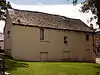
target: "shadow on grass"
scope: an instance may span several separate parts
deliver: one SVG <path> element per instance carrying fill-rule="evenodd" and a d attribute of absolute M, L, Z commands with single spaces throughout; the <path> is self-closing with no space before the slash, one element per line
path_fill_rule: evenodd
<path fill-rule="evenodd" d="M 6 59 L 5 62 L 5 70 L 7 71 L 16 70 L 16 69 L 21 67 L 26 68 L 28 68 L 28 64 L 27 64 L 23 62 L 19 62 L 15 60 Z"/>
<path fill-rule="evenodd" d="M 97 64 L 92 67 L 99 69 L 100 69 L 100 64 Z"/>
<path fill-rule="evenodd" d="M 100 69 L 100 65 L 98 64 L 93 67 L 99 69 Z M 97 70 L 95 75 L 100 75 L 100 70 Z"/>
<path fill-rule="evenodd" d="M 95 66 L 95 68 L 99 68 L 100 70 L 100 66 Z"/>

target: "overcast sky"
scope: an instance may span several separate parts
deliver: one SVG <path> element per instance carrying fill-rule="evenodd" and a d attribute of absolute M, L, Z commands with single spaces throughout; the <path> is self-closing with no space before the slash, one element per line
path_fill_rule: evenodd
<path fill-rule="evenodd" d="M 25 10 L 36 11 L 43 12 L 47 13 L 60 15 L 65 16 L 71 18 L 79 19 L 83 21 L 83 22 L 89 26 L 91 24 L 86 21 L 89 20 L 92 15 L 93 17 L 93 14 L 91 12 L 87 13 L 85 13 L 79 12 L 79 10 L 81 6 L 81 2 L 85 1 L 83 0 L 78 0 L 78 4 L 75 6 L 73 6 L 72 1 L 74 0 L 68 0 L 70 1 L 64 0 L 7 0 L 11 2 L 11 6 L 16 9 Z M 4 24 L 4 22 L 0 22 L 0 32 L 3 32 Z M 98 28 L 98 25 L 95 24 L 96 20 L 94 20 L 90 23 L 94 24 L 94 28 Z"/>
<path fill-rule="evenodd" d="M 23 4 L 27 5 L 25 4 L 29 5 L 42 4 L 48 5 L 49 3 L 49 5 L 62 4 L 70 4 L 74 1 L 72 0 L 6 0 L 9 1 L 12 3 L 19 4 Z M 80 3 L 86 0 L 78 0 L 78 3 Z"/>

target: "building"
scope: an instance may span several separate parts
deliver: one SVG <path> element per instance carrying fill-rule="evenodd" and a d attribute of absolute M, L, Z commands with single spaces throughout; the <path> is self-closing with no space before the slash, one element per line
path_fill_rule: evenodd
<path fill-rule="evenodd" d="M 100 29 L 98 29 L 95 31 L 94 38 L 94 48 L 96 60 L 96 63 L 100 63 Z"/>
<path fill-rule="evenodd" d="M 0 53 L 4 53 L 4 35 L 1 31 L 0 34 Z"/>
<path fill-rule="evenodd" d="M 100 57 L 100 31 L 96 31 L 94 35 L 94 39 L 95 49 L 96 57 Z"/>
<path fill-rule="evenodd" d="M 4 49 L 4 34 L 2 33 L 0 33 L 0 49 Z"/>
<path fill-rule="evenodd" d="M 55 15 L 39 12 L 33 11 L 29 11 L 13 9 L 8 9 L 7 14 L 6 24 L 4 30 L 4 43 L 5 49 L 8 55 L 13 57 L 13 58 L 17 60 L 34 61 L 86 61 L 95 62 L 95 56 L 93 50 L 93 30 L 92 30 L 80 20 L 79 19 L 75 19 L 69 18 L 63 16 Z"/>

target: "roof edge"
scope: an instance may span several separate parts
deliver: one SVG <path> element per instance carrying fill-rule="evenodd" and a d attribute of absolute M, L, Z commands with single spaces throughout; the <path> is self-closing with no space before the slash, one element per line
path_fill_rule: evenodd
<path fill-rule="evenodd" d="M 32 27 L 43 28 L 52 29 L 59 30 L 63 30 L 74 31 L 81 32 L 85 32 L 94 33 L 94 31 L 93 30 L 89 31 L 76 30 L 75 29 L 71 30 L 73 29 L 61 29 L 57 28 L 47 27 L 37 26 L 29 25 L 21 24 L 13 23 L 11 24 L 19 26 Z"/>

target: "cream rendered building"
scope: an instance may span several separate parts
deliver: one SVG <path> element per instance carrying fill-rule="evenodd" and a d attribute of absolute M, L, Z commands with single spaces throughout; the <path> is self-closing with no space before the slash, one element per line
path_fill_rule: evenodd
<path fill-rule="evenodd" d="M 34 61 L 86 61 L 95 62 L 95 58 L 93 50 L 93 31 L 80 20 L 78 19 L 73 19 L 62 16 L 49 14 L 40 12 L 33 11 L 29 11 L 13 9 L 8 9 L 7 14 L 6 24 L 4 30 L 4 47 L 8 55 L 13 57 L 13 58 L 17 60 Z"/>

